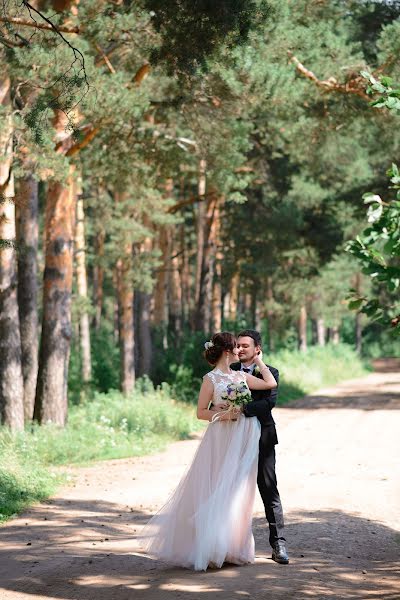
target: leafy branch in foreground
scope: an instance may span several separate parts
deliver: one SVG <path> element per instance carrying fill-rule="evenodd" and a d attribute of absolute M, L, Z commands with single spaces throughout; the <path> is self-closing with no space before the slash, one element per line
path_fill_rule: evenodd
<path fill-rule="evenodd" d="M 371 298 L 359 295 L 355 289 L 350 290 L 350 297 L 349 308 L 359 311 L 384 324 L 389 323 L 400 332 L 400 303 L 394 296 L 400 287 L 400 173 L 398 168 L 394 163 L 388 173 L 393 188 L 397 189 L 396 198 L 390 201 L 383 201 L 379 195 L 368 193 L 363 195 L 364 203 L 369 205 L 367 213 L 368 221 L 371 225 L 364 230 L 361 235 L 347 244 L 346 250 L 355 256 L 362 266 L 362 272 L 368 275 L 380 287 L 384 286 L 389 294 L 377 294 Z"/>
<path fill-rule="evenodd" d="M 400 172 L 396 164 L 392 164 L 391 168 L 388 172 L 393 189 L 397 189 L 396 198 L 385 203 L 379 195 L 368 193 L 363 195 L 364 203 L 370 205 L 367 214 L 368 221 L 372 225 L 365 229 L 361 235 L 347 244 L 346 250 L 355 256 L 361 264 L 363 273 L 367 274 L 376 284 L 374 297 L 370 298 L 361 295 L 354 289 L 350 289 L 349 302 L 349 308 L 363 313 L 386 325 L 390 323 L 396 332 L 400 332 L 400 303 L 398 299 L 398 293 L 400 286 Z M 377 96 L 370 104 L 376 108 L 383 108 L 400 115 L 400 87 L 394 83 L 392 78 L 384 76 L 378 79 L 368 72 L 362 70 L 361 74 L 369 83 L 367 94 Z"/>
<path fill-rule="evenodd" d="M 380 96 L 371 102 L 371 106 L 378 108 L 386 108 L 393 111 L 400 111 L 400 87 L 396 86 L 391 77 L 384 76 L 377 80 L 372 74 L 362 70 L 361 74 L 370 84 L 367 89 L 367 93 L 370 95 L 377 94 Z"/>

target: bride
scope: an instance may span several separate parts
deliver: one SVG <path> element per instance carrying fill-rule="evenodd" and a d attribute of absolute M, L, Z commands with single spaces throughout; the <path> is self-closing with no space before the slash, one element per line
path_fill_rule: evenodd
<path fill-rule="evenodd" d="M 198 399 L 197 418 L 210 421 L 192 463 L 167 502 L 143 529 L 142 545 L 148 554 L 176 566 L 205 570 L 209 567 L 221 567 L 224 562 L 243 564 L 254 562 L 254 540 L 251 526 L 257 474 L 258 450 L 260 434 L 260 424 L 257 418 L 246 418 L 238 408 L 227 410 L 228 406 L 222 398 L 229 384 L 245 382 L 249 389 L 269 389 L 277 386 L 275 380 L 261 358 L 256 359 L 263 379 L 238 371 L 232 371 L 229 365 L 239 359 L 235 336 L 227 332 L 216 333 L 205 345 L 205 358 L 214 368 L 204 376 Z"/>

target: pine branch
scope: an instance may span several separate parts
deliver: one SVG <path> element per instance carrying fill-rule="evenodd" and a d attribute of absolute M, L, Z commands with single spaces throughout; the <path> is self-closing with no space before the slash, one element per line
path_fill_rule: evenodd
<path fill-rule="evenodd" d="M 143 64 L 136 73 L 134 77 L 134 82 L 138 85 L 140 85 L 143 80 L 147 77 L 150 71 L 150 64 L 148 63 Z"/>
<path fill-rule="evenodd" d="M 75 144 L 66 151 L 65 156 L 69 157 L 73 156 L 88 145 L 92 140 L 100 131 L 100 127 L 94 127 L 86 133 L 83 139 Z"/>
<path fill-rule="evenodd" d="M 81 62 L 82 68 L 83 73 L 86 84 L 89 88 L 89 81 L 88 83 L 85 67 L 85 60 L 84 56 L 80 50 L 75 47 L 66 39 L 62 33 L 60 28 L 55 26 L 49 19 L 27 1 L 23 0 L 23 4 L 28 10 L 32 20 L 36 25 L 38 25 L 32 15 L 32 11 L 33 12 L 40 16 L 50 27 L 50 29 L 56 33 L 72 51 L 76 60 L 78 60 Z"/>
<path fill-rule="evenodd" d="M 336 78 L 331 77 L 326 80 L 321 80 L 310 70 L 305 67 L 291 51 L 288 51 L 289 60 L 294 63 L 298 72 L 304 77 L 312 81 L 320 88 L 327 92 L 336 92 L 356 95 L 369 102 L 371 100 L 365 91 L 362 77 L 356 77 L 343 84 L 337 82 Z"/>
<path fill-rule="evenodd" d="M 79 27 L 75 27 L 59 26 L 55 27 L 52 23 L 38 23 L 34 20 L 30 21 L 20 18 L 16 17 L 4 17 L 0 16 L 0 22 L 7 23 L 14 25 L 20 26 L 29 27 L 42 30 L 62 32 L 62 33 L 79 34 L 80 32 Z M 28 9 L 31 8 L 33 9 L 29 3 L 24 2 Z M 43 15 L 34 9 L 41 17 L 45 19 Z"/>
<path fill-rule="evenodd" d="M 107 55 L 100 46 L 96 42 L 95 47 L 97 51 L 101 56 L 102 62 L 104 61 L 107 66 L 109 70 L 112 74 L 115 74 L 116 72 L 112 64 Z"/>
<path fill-rule="evenodd" d="M 193 196 L 187 199 L 181 201 L 177 203 L 170 207 L 167 211 L 168 213 L 173 214 L 180 210 L 180 209 L 185 207 L 205 200 L 208 204 L 216 199 L 216 190 L 211 190 L 211 191 L 201 196 Z"/>

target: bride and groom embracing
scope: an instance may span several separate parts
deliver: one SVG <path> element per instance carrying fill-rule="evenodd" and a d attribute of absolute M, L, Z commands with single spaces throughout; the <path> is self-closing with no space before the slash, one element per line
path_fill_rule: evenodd
<path fill-rule="evenodd" d="M 227 332 L 216 333 L 205 345 L 204 356 L 213 369 L 204 376 L 198 399 L 197 416 L 209 423 L 191 464 L 167 502 L 145 527 L 142 534 L 142 546 L 150 555 L 174 565 L 205 571 L 208 567 L 220 568 L 224 562 L 241 565 L 254 562 L 255 554 L 252 519 L 256 482 L 260 492 L 269 526 L 269 541 L 272 548 L 272 559 L 286 565 L 289 561 L 285 546 L 283 513 L 275 473 L 275 446 L 278 442 L 271 411 L 276 402 L 279 372 L 262 361 L 260 333 L 254 330 L 243 330 L 237 337 Z"/>

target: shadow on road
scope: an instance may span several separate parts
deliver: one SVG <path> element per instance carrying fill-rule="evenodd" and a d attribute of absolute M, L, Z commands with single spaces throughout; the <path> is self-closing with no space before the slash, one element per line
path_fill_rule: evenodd
<path fill-rule="evenodd" d="M 219 570 L 210 570 L 205 573 L 170 567 L 141 554 L 132 536 L 135 528 L 148 520 L 149 515 L 106 502 L 67 501 L 55 500 L 30 511 L 31 525 L 25 526 L 21 519 L 1 529 L 2 550 L 0 554 L 0 589 L 34 598 L 58 598 L 68 600 L 127 600 L 137 598 L 141 600 L 198 599 L 248 597 L 258 599 L 289 599 L 348 600 L 352 599 L 369 600 L 378 596 L 387 600 L 398 600 L 400 583 L 399 534 L 392 529 L 367 519 L 337 511 L 295 512 L 288 517 L 287 534 L 292 563 L 288 566 L 277 565 L 269 557 L 265 520 L 259 517 L 254 520 L 257 560 L 255 564 L 243 567 L 228 565 Z M 87 545 L 93 539 L 96 546 Z"/>

